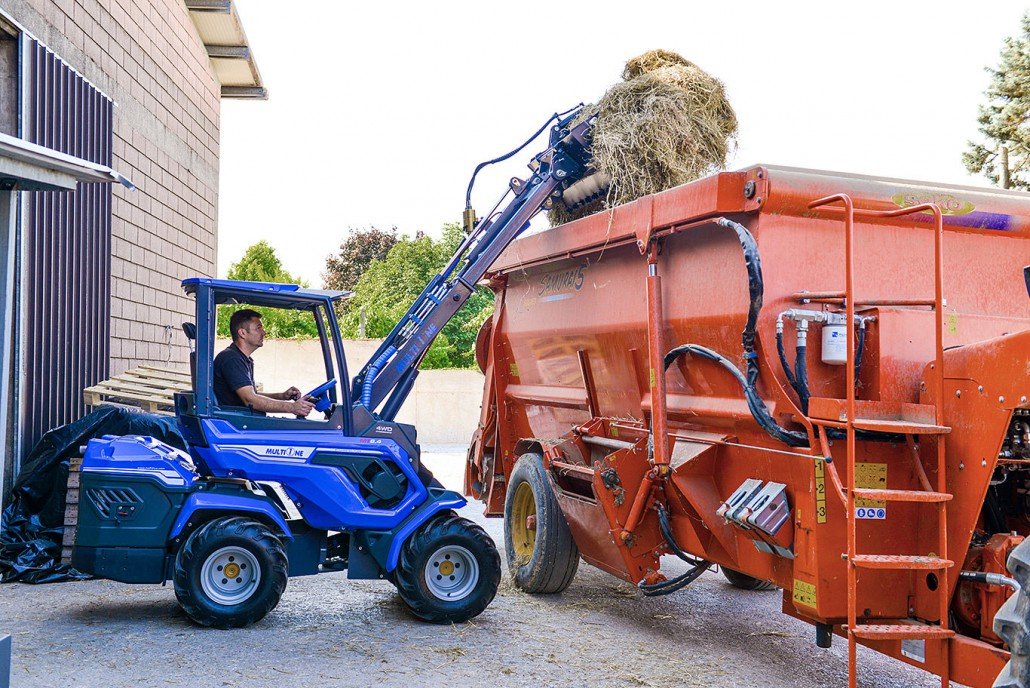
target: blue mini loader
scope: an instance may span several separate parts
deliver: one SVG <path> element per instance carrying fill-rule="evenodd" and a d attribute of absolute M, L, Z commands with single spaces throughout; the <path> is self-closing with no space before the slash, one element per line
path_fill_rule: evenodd
<path fill-rule="evenodd" d="M 500 559 L 493 543 L 482 528 L 454 513 L 467 503 L 461 495 L 444 489 L 422 465 L 414 427 L 394 421 L 418 374 L 418 366 L 439 331 L 469 297 L 494 260 L 540 210 L 557 201 L 572 206 L 593 201 L 603 190 L 599 183 L 575 184 L 593 174 L 587 149 L 594 118 L 575 123 L 579 111 L 553 116 L 548 149 L 534 158 L 528 179 L 512 179 L 508 193 L 515 195 L 503 209 L 478 222 L 468 202 L 465 213 L 467 237 L 447 267 L 431 281 L 371 359 L 350 383 L 334 306 L 347 294 L 286 285 L 193 278 L 183 281 L 184 290 L 196 299 L 196 322 L 183 328 L 196 347 L 191 355 L 193 391 L 175 394 L 176 421 L 189 447 L 188 453 L 143 436 L 105 437 L 89 441 L 81 464 L 79 513 L 71 564 L 83 573 L 129 583 L 163 583 L 172 579 L 178 600 L 190 618 L 207 627 L 241 627 L 261 619 L 278 604 L 289 577 L 345 569 L 351 579 L 389 579 L 415 617 L 434 623 L 461 622 L 480 614 L 493 599 L 500 579 Z M 245 408 L 219 407 L 212 388 L 217 306 L 243 304 L 311 312 L 320 334 L 326 382 L 307 394 L 325 419 L 315 420 L 266 416 Z"/>

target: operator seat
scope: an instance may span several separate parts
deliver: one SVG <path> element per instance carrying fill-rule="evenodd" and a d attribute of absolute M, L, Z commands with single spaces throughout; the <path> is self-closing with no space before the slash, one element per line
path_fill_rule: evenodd
<path fill-rule="evenodd" d="M 197 329 L 195 323 L 189 322 L 184 322 L 181 326 L 184 333 L 187 339 L 190 350 L 189 358 L 191 379 L 192 383 L 193 391 L 196 392 L 196 351 L 195 342 L 197 333 Z"/>

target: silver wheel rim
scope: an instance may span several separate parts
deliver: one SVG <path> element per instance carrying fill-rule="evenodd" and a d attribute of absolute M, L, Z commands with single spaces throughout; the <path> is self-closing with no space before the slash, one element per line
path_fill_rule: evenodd
<path fill-rule="evenodd" d="M 429 558 L 424 570 L 424 576 L 429 592 L 436 598 L 446 601 L 458 601 L 468 596 L 475 588 L 479 579 L 479 566 L 475 558 L 469 550 L 457 545 L 447 545 L 436 550 Z"/>
<path fill-rule="evenodd" d="M 206 596 L 217 604 L 229 606 L 244 602 L 254 594 L 261 579 L 260 566 L 255 556 L 247 549 L 236 546 L 228 546 L 213 552 L 203 563 L 200 576 L 202 589 Z"/>

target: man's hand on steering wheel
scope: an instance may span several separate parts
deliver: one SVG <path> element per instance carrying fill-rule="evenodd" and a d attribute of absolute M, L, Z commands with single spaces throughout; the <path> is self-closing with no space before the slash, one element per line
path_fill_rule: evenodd
<path fill-rule="evenodd" d="M 296 400 L 301 398 L 301 390 L 294 386 L 292 386 L 283 393 L 283 399 L 288 400 Z"/>
<path fill-rule="evenodd" d="M 305 399 L 298 398 L 293 400 L 290 404 L 292 408 L 290 412 L 300 418 L 303 418 L 309 415 L 312 410 L 314 410 L 314 404 Z M 297 391 L 298 395 L 300 394 L 298 389 Z"/>

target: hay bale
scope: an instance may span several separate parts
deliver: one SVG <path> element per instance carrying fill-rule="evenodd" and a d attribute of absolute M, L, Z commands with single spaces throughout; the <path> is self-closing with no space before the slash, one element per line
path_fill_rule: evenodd
<path fill-rule="evenodd" d="M 657 49 L 642 54 L 627 61 L 622 76 L 625 81 L 638 77 L 661 67 L 677 65 L 688 67 L 697 67 L 693 63 L 674 52 L 661 49 Z"/>
<path fill-rule="evenodd" d="M 611 176 L 613 180 L 606 199 L 571 212 L 559 202 L 548 214 L 553 226 L 694 180 L 724 168 L 727 155 L 737 132 L 737 120 L 721 82 L 681 56 L 668 51 L 656 49 L 627 61 L 623 75 L 624 81 L 613 86 L 590 112 L 599 114 L 591 149 L 596 169 Z"/>

